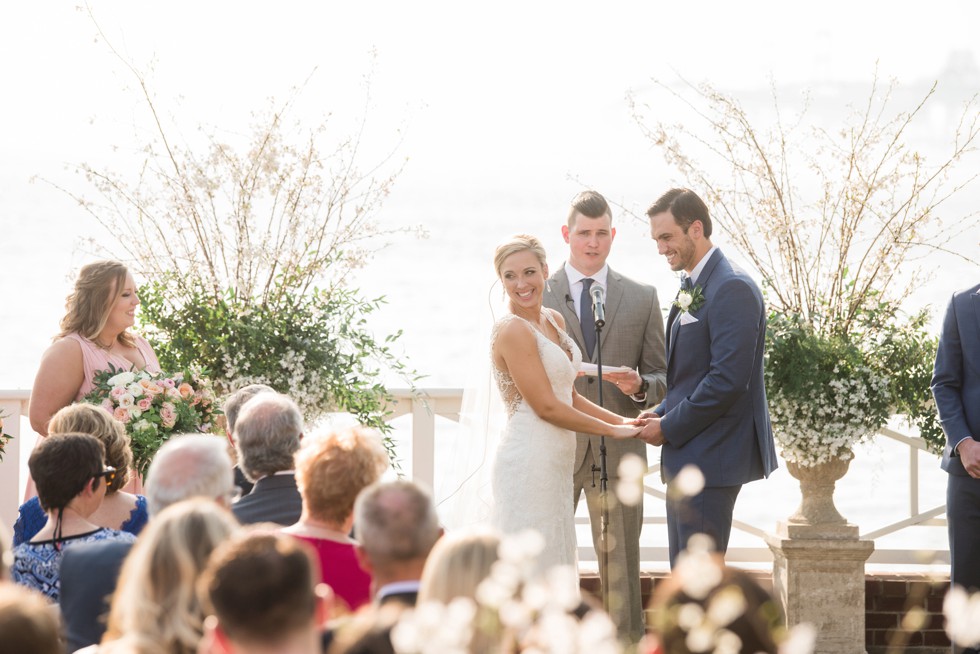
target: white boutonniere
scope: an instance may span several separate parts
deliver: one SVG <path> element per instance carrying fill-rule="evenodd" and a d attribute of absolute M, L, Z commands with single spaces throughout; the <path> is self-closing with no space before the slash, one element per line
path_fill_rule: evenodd
<path fill-rule="evenodd" d="M 679 309 L 681 314 L 687 313 L 698 310 L 703 304 L 705 300 L 702 289 L 699 285 L 695 285 L 691 290 L 681 290 L 673 303 L 673 305 Z"/>

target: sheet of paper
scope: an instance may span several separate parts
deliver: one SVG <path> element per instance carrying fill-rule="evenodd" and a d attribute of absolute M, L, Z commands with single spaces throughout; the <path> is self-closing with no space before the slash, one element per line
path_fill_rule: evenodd
<path fill-rule="evenodd" d="M 598 368 L 595 364 L 588 362 L 582 362 L 580 366 L 579 371 L 589 376 L 598 376 Z M 603 374 L 628 372 L 632 370 L 632 368 L 625 366 L 607 366 L 603 365 Z"/>

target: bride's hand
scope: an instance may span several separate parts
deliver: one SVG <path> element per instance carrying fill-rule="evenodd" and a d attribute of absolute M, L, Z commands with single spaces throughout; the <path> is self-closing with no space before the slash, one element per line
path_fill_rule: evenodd
<path fill-rule="evenodd" d="M 621 425 L 613 425 L 612 428 L 613 432 L 610 436 L 616 439 L 624 439 L 636 437 L 640 432 L 643 426 L 632 424 L 623 424 Z"/>

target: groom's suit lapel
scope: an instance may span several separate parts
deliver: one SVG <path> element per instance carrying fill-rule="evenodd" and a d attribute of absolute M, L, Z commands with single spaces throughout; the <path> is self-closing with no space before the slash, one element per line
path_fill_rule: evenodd
<path fill-rule="evenodd" d="M 666 338 L 667 342 L 667 365 L 669 371 L 674 353 L 677 349 L 676 342 L 680 332 L 680 312 L 676 305 L 672 304 L 668 317 L 668 322 Z M 711 256 L 699 275 L 696 285 L 701 287 L 706 303 L 708 300 L 708 287 L 712 273 L 715 271 L 718 265 L 725 257 L 720 250 L 716 250 Z"/>

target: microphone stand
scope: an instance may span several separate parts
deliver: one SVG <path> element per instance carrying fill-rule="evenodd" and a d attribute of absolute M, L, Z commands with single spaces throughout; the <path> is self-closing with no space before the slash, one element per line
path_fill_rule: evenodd
<path fill-rule="evenodd" d="M 600 578 L 601 597 L 604 610 L 609 614 L 610 608 L 610 593 L 609 584 L 611 576 L 609 568 L 608 525 L 609 521 L 608 490 L 607 454 L 604 434 L 600 435 L 599 456 L 599 464 L 598 468 L 593 464 L 592 469 L 593 475 L 597 470 L 600 475 L 600 572 L 605 570 L 605 579 Z M 596 337 L 596 360 L 598 384 L 598 406 L 603 407 L 603 374 L 601 350 L 601 334 L 605 319 L 596 319 L 595 323 Z"/>

